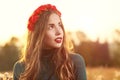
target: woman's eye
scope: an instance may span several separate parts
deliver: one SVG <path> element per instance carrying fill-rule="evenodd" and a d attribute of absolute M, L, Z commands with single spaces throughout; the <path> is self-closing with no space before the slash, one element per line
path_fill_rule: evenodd
<path fill-rule="evenodd" d="M 50 25 L 48 29 L 53 29 L 55 27 L 52 25 Z"/>
<path fill-rule="evenodd" d="M 62 27 L 62 25 L 63 24 L 59 23 L 59 26 Z"/>

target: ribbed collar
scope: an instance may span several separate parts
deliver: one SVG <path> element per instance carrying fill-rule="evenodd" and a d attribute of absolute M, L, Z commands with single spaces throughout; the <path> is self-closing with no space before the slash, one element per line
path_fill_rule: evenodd
<path fill-rule="evenodd" d="M 53 55 L 57 53 L 57 49 L 43 49 L 42 51 L 41 60 L 44 61 L 52 60 Z"/>

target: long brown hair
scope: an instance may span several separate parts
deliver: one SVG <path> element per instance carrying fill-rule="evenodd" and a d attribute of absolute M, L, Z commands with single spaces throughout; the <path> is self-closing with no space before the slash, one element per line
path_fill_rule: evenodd
<path fill-rule="evenodd" d="M 57 11 L 50 10 L 49 11 L 45 11 L 41 14 L 38 16 L 40 16 L 38 20 L 35 25 L 35 29 L 32 31 L 28 31 L 28 35 L 26 49 L 24 55 L 23 53 L 22 62 L 23 62 L 25 66 L 25 70 L 24 73 L 21 74 L 20 79 L 21 80 L 37 80 L 38 78 L 39 72 L 40 74 L 42 63 L 41 65 L 41 61 L 40 57 L 41 59 L 42 49 L 43 41 L 45 34 L 48 21 L 49 17 L 52 13 L 56 13 L 58 15 L 56 12 Z M 66 35 L 63 24 L 62 25 L 62 26 L 64 34 L 63 42 L 62 46 L 58 49 L 56 54 L 53 55 L 52 61 L 54 62 L 55 68 L 55 72 L 59 78 L 61 80 L 75 80 L 74 73 L 74 67 L 72 62 L 69 56 L 69 47 L 68 40 L 66 40 Z"/>

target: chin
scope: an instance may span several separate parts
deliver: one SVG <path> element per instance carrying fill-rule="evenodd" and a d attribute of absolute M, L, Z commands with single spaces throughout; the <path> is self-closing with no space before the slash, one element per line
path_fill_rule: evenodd
<path fill-rule="evenodd" d="M 54 48 L 60 48 L 62 46 L 54 46 Z"/>
<path fill-rule="evenodd" d="M 53 46 L 56 48 L 60 48 L 62 46 L 60 45 L 58 46 Z"/>
<path fill-rule="evenodd" d="M 58 47 L 54 47 L 56 48 L 60 48 L 62 46 Z"/>

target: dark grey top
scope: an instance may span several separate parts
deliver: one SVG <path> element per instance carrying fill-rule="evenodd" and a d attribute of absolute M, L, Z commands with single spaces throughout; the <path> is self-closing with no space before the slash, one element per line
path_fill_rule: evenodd
<path fill-rule="evenodd" d="M 87 80 L 86 71 L 85 63 L 83 57 L 81 55 L 77 54 L 70 54 L 70 56 L 74 64 L 75 68 L 75 72 L 76 80 Z M 48 79 L 50 75 L 53 71 L 53 66 L 49 66 L 51 65 L 48 63 L 50 61 L 44 61 L 45 63 L 44 64 L 46 65 L 44 70 L 43 68 L 40 74 L 39 79 L 40 80 L 48 80 Z M 19 77 L 22 72 L 24 72 L 24 65 L 22 63 L 18 62 L 16 62 L 13 69 L 13 80 L 19 80 Z M 58 75 L 53 74 L 51 78 L 51 80 L 59 80 L 57 76 Z"/>

